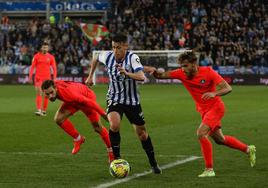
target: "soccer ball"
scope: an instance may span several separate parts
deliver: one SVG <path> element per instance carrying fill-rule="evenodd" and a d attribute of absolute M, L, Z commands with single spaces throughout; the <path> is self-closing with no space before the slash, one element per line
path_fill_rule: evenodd
<path fill-rule="evenodd" d="M 122 159 L 116 159 L 112 161 L 109 168 L 110 173 L 113 177 L 118 178 L 123 178 L 127 176 L 128 176 L 128 175 L 130 171 L 130 166 L 128 162 L 126 160 Z"/>

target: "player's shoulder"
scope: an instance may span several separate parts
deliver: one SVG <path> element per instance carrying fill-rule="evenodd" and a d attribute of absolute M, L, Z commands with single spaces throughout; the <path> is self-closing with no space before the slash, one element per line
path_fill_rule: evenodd
<path fill-rule="evenodd" d="M 128 50 L 127 55 L 130 59 L 131 62 L 135 62 L 140 63 L 140 59 L 138 55 L 135 53 L 131 51 L 129 51 Z"/>
<path fill-rule="evenodd" d="M 209 66 L 201 66 L 200 68 L 199 66 L 199 71 L 202 73 L 208 73 L 214 70 Z"/>
<path fill-rule="evenodd" d="M 62 80 L 55 80 L 54 82 L 56 86 L 59 85 L 64 84 L 62 83 L 66 83 Z"/>
<path fill-rule="evenodd" d="M 98 60 L 97 61 L 104 63 L 105 63 L 105 61 L 113 55 L 113 52 L 111 51 L 101 51 L 94 57 Z"/>
<path fill-rule="evenodd" d="M 54 58 L 54 54 L 53 56 L 52 54 L 48 52 L 47 51 L 46 56 L 53 58 Z"/>
<path fill-rule="evenodd" d="M 100 51 L 98 55 L 99 56 L 105 57 L 106 58 L 114 53 L 112 52 L 114 51 Z"/>
<path fill-rule="evenodd" d="M 132 58 L 136 58 L 139 57 L 135 52 L 131 51 L 127 51 L 127 55 Z"/>
<path fill-rule="evenodd" d="M 38 53 L 35 53 L 33 57 L 35 58 L 39 56 L 40 56 L 40 52 L 36 52 Z"/>

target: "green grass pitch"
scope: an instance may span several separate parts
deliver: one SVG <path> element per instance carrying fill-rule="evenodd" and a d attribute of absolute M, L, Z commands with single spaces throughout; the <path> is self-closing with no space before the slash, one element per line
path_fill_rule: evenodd
<path fill-rule="evenodd" d="M 106 151 L 104 145 L 99 137 L 93 130 L 81 112 L 70 118 L 82 135 L 86 135 L 86 141 L 78 154 L 74 156 L 70 154 L 72 147 L 72 139 L 65 134 L 53 121 L 54 114 L 60 103 L 49 103 L 48 113 L 47 117 L 36 117 L 33 113 L 35 109 L 35 95 L 33 86 L 0 86 L 0 188 L 49 188 L 53 187 L 58 188 L 83 188 L 94 187 L 116 180 L 109 175 Z M 227 110 L 223 122 L 223 133 L 235 136 L 246 143 L 255 144 L 257 148 L 257 163 L 255 168 L 251 168 L 246 155 L 240 152 L 213 143 L 214 153 L 214 158 L 216 177 L 201 179 L 196 176 L 203 171 L 203 160 L 199 159 L 169 168 L 163 171 L 162 175 L 149 174 L 126 182 L 117 184 L 112 187 L 126 187 L 131 188 L 144 187 L 148 188 L 177 187 L 187 188 L 198 187 L 214 188 L 219 187 L 238 187 L 259 188 L 268 187 L 268 149 L 267 145 L 268 131 L 268 87 L 262 86 L 233 86 L 233 92 L 223 98 Z M 195 105 L 190 96 L 182 86 L 170 85 L 141 85 L 140 89 L 142 100 L 142 105 L 145 116 L 147 128 L 151 136 L 155 149 L 156 156 L 161 166 L 192 156 L 201 156 L 200 148 L 196 136 L 196 129 L 201 121 L 199 115 L 195 110 Z M 147 159 L 139 141 L 134 133 L 132 126 L 123 118 L 121 129 L 121 155 L 133 166 L 130 176 L 150 169 Z M 94 87 L 100 104 L 105 108 L 106 85 L 98 85 Z M 107 128 L 108 123 L 104 122 Z"/>

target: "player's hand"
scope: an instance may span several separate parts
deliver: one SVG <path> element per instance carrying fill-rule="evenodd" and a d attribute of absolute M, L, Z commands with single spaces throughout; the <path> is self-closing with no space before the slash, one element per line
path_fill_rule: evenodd
<path fill-rule="evenodd" d="M 208 93 L 204 93 L 201 98 L 204 100 L 207 100 L 215 97 L 217 95 L 213 92 L 206 92 Z"/>
<path fill-rule="evenodd" d="M 120 73 L 121 74 L 127 75 L 127 71 L 119 64 L 115 64 L 115 65 Z"/>
<path fill-rule="evenodd" d="M 29 84 L 33 84 L 33 80 L 31 79 L 29 79 L 28 82 Z"/>
<path fill-rule="evenodd" d="M 151 75 L 155 74 L 153 73 L 157 71 L 158 70 L 154 67 L 150 66 L 145 66 L 144 69 L 145 72 L 150 74 Z"/>
<path fill-rule="evenodd" d="M 93 78 L 88 77 L 85 82 L 85 83 L 88 87 L 92 87 L 94 83 L 93 80 Z"/>

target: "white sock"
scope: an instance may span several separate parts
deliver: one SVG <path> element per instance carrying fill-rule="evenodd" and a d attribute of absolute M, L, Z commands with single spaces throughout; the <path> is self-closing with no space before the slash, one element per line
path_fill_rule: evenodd
<path fill-rule="evenodd" d="M 75 141 L 79 141 L 81 138 L 80 134 L 78 137 L 73 140 Z"/>

